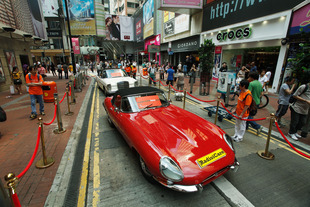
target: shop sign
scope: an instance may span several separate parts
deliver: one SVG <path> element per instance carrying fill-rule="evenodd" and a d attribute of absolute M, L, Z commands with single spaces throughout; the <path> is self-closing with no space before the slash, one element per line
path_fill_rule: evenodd
<path fill-rule="evenodd" d="M 50 37 L 61 37 L 62 35 L 62 31 L 60 30 L 47 30 L 47 36 Z"/>
<path fill-rule="evenodd" d="M 164 34 L 165 36 L 169 36 L 174 34 L 174 19 L 170 20 L 169 22 L 165 23 L 164 24 Z"/>
<path fill-rule="evenodd" d="M 222 42 L 227 40 L 227 37 L 230 40 L 234 40 L 235 38 L 240 39 L 244 38 L 248 38 L 250 37 L 252 33 L 252 29 L 249 27 L 247 27 L 242 29 L 242 28 L 235 30 L 228 31 L 224 32 L 219 32 L 216 37 L 218 41 Z"/>
<path fill-rule="evenodd" d="M 172 46 L 171 47 L 172 51 L 177 52 L 190 51 L 194 51 L 198 49 L 199 48 L 199 44 L 200 40 L 199 35 L 195 36 L 193 36 L 189 38 L 187 38 L 172 42 Z"/>
<path fill-rule="evenodd" d="M 151 53 L 155 53 L 160 52 L 160 46 L 158 45 L 148 45 L 148 52 Z"/>

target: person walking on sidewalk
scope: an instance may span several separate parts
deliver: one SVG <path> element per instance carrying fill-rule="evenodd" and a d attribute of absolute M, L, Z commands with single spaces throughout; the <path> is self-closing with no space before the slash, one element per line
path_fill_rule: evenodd
<path fill-rule="evenodd" d="M 62 79 L 62 69 L 63 71 L 62 65 L 60 62 L 57 66 L 57 70 L 59 78 L 60 79 Z"/>
<path fill-rule="evenodd" d="M 291 120 L 289 132 L 288 134 L 290 138 L 297 141 L 299 140 L 297 139 L 302 137 L 296 132 L 299 130 L 306 124 L 306 120 L 308 115 L 308 111 L 310 107 L 310 83 L 308 79 L 308 83 L 302 85 L 297 89 L 293 95 L 293 96 L 296 100 L 295 102 L 291 104 L 290 108 L 291 112 Z"/>
<path fill-rule="evenodd" d="M 22 94 L 22 92 L 21 88 L 22 82 L 21 78 L 22 72 L 20 72 L 17 66 L 14 66 L 13 69 L 12 76 L 12 80 L 14 84 L 16 91 L 17 89 L 18 94 Z"/>
<path fill-rule="evenodd" d="M 259 75 L 257 72 L 251 72 L 250 71 L 248 80 L 249 82 L 249 88 L 248 88 L 251 92 L 253 98 L 257 106 L 258 107 L 260 103 L 260 98 L 263 94 L 263 91 L 262 84 L 258 81 Z M 247 121 L 246 125 L 246 129 L 248 129 L 249 123 L 256 131 L 257 129 L 257 134 L 258 136 L 262 129 L 262 126 L 258 124 L 254 121 Z M 249 115 L 248 119 L 253 119 L 253 117 Z"/>
<path fill-rule="evenodd" d="M 289 76 L 285 78 L 285 81 L 280 88 L 279 93 L 278 108 L 275 115 L 276 117 L 276 119 L 280 127 L 284 127 L 285 126 L 281 121 L 282 115 L 283 117 L 286 113 L 289 107 L 289 100 L 294 90 L 295 86 L 295 84 L 293 84 L 295 80 L 292 76 Z M 293 86 L 290 88 L 291 84 Z"/>
<path fill-rule="evenodd" d="M 183 74 L 182 69 L 178 69 L 177 77 L 176 82 L 176 84 L 177 90 L 182 91 L 183 91 L 184 85 L 184 72 Z"/>
<path fill-rule="evenodd" d="M 155 84 L 156 86 L 156 69 L 154 61 L 153 63 L 152 61 L 151 66 L 148 70 L 149 76 L 149 84 L 151 85 L 153 81 L 154 86 Z"/>
<path fill-rule="evenodd" d="M 174 68 L 173 70 L 171 65 L 170 64 L 168 71 L 167 69 L 167 73 L 168 75 L 166 84 L 169 85 L 169 84 L 173 86 L 174 74 L 175 73 Z"/>
<path fill-rule="evenodd" d="M 63 65 L 63 69 L 65 77 L 65 79 L 68 79 L 68 66 L 65 62 Z"/>
<path fill-rule="evenodd" d="M 31 103 L 31 109 L 32 111 L 30 117 L 31 120 L 35 119 L 37 117 L 36 106 L 36 102 L 37 100 L 40 106 L 40 111 L 41 115 L 45 115 L 44 111 L 43 94 L 42 87 L 41 87 L 43 83 L 43 79 L 41 75 L 37 74 L 37 68 L 36 68 L 32 66 L 29 69 L 30 75 L 29 73 L 26 77 L 26 84 L 29 88 L 29 92 Z"/>
<path fill-rule="evenodd" d="M 248 91 L 249 84 L 248 80 L 244 79 L 240 81 L 240 88 L 241 92 L 239 96 L 237 105 L 235 111 L 232 113 L 236 113 L 239 118 L 247 119 L 247 118 L 249 115 L 249 111 L 248 109 L 251 104 L 252 101 L 254 101 L 251 96 L 251 93 L 249 89 Z M 235 133 L 232 138 L 235 142 L 239 142 L 243 140 L 243 138 L 246 128 L 246 121 L 238 119 L 236 119 L 235 128 Z"/>

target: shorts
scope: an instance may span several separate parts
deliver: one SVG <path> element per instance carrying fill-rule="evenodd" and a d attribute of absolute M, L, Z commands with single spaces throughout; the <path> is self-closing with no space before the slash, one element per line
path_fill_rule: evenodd
<path fill-rule="evenodd" d="M 280 104 L 279 103 L 278 108 L 276 112 L 276 116 L 278 117 L 281 117 L 285 115 L 289 107 L 289 105 L 284 105 Z"/>

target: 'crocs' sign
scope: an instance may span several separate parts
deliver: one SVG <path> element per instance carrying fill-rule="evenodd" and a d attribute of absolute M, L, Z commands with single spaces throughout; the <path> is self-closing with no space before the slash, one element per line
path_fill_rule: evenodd
<path fill-rule="evenodd" d="M 227 31 L 218 33 L 216 38 L 217 38 L 218 41 L 223 42 L 221 41 L 226 41 L 227 39 L 232 40 L 236 39 L 248 38 L 250 37 L 252 33 L 252 29 L 249 27 L 245 27 L 247 28 L 242 28 L 235 30 Z"/>

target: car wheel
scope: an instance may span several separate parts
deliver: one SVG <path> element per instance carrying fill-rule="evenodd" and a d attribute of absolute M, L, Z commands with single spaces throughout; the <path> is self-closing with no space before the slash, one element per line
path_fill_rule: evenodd
<path fill-rule="evenodd" d="M 115 126 L 112 121 L 110 117 L 109 116 L 108 114 L 107 118 L 109 125 L 113 128 L 115 128 Z"/>
<path fill-rule="evenodd" d="M 223 119 L 223 116 L 221 114 L 219 117 L 218 115 L 218 119 L 221 123 Z"/>
<path fill-rule="evenodd" d="M 139 163 L 141 171 L 145 179 L 149 182 L 153 184 L 157 183 L 156 182 L 153 177 L 149 170 L 144 161 L 139 154 Z"/>
<path fill-rule="evenodd" d="M 210 110 L 208 113 L 209 118 L 210 117 L 212 117 L 212 112 Z"/>

